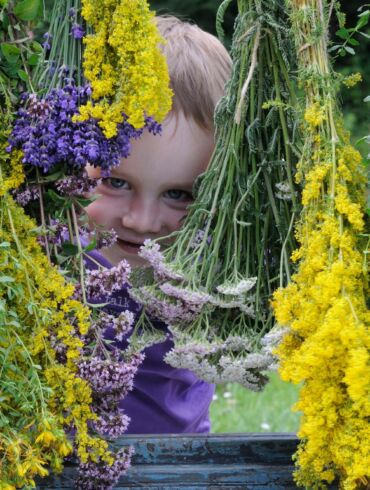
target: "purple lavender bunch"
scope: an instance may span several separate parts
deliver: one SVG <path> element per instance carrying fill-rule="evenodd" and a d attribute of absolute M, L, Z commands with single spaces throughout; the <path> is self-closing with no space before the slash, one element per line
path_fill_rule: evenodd
<path fill-rule="evenodd" d="M 122 474 L 125 474 L 130 465 L 132 455 L 134 451 L 132 447 L 120 449 L 115 456 L 115 460 L 111 466 L 102 461 L 96 462 L 79 463 L 79 475 L 75 485 L 78 490 L 109 490 L 113 489 Z"/>
<path fill-rule="evenodd" d="M 15 149 L 21 149 L 24 154 L 23 163 L 39 168 L 45 173 L 49 172 L 57 165 L 62 164 L 73 170 L 84 168 L 88 164 L 102 168 L 102 176 L 108 176 L 112 167 L 118 166 L 121 158 L 125 158 L 130 154 L 131 148 L 130 139 L 139 137 L 142 133 L 144 128 L 137 130 L 125 121 L 118 125 L 118 135 L 108 140 L 94 118 L 83 122 L 73 122 L 73 116 L 77 114 L 79 106 L 87 102 L 91 94 L 90 86 L 77 87 L 71 79 L 64 88 L 53 89 L 43 98 L 39 98 L 34 94 L 22 97 L 23 106 L 19 108 L 12 133 L 9 139 L 8 151 Z M 151 133 L 156 134 L 161 131 L 161 126 L 148 116 L 145 122 L 145 126 Z"/>

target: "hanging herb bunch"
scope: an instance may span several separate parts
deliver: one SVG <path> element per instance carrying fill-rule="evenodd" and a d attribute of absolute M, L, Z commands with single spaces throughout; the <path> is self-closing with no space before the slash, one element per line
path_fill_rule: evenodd
<path fill-rule="evenodd" d="M 295 161 L 294 146 L 294 91 L 290 79 L 293 48 L 290 42 L 288 21 L 282 1 L 266 2 L 254 0 L 238 1 L 239 12 L 236 21 L 231 54 L 233 61 L 232 77 L 216 110 L 215 119 L 217 133 L 216 148 L 208 168 L 195 184 L 195 201 L 180 232 L 174 235 L 174 243 L 161 249 L 160 242 L 147 241 L 140 253 L 151 265 L 151 276 L 147 274 L 143 285 L 142 274 L 132 278 L 136 288 L 131 294 L 146 307 L 141 324 L 150 331 L 145 313 L 160 318 L 168 324 L 173 336 L 175 345 L 164 360 L 174 367 L 190 369 L 208 382 L 238 382 L 253 390 L 261 390 L 268 378 L 263 373 L 275 364 L 270 345 L 262 345 L 262 339 L 274 324 L 269 298 L 275 288 L 286 283 L 290 277 L 289 256 L 295 245 L 291 232 L 296 206 L 296 191 L 293 179 Z M 222 16 L 230 0 L 221 5 L 218 16 L 220 36 Z"/>
<path fill-rule="evenodd" d="M 114 233 L 99 231 L 89 234 L 83 209 L 90 201 L 85 196 L 98 183 L 86 177 L 85 168 L 88 163 L 101 168 L 104 176 L 130 152 L 130 139 L 139 137 L 144 130 L 159 132 L 161 127 L 152 117 L 157 98 L 150 92 L 151 106 L 144 100 L 134 115 L 130 104 L 119 105 L 120 119 L 117 112 L 114 127 L 108 135 L 97 115 L 79 114 L 80 107 L 102 102 L 105 111 L 114 101 L 104 64 L 95 74 L 95 82 L 88 78 L 90 60 L 106 48 L 98 44 L 86 50 L 84 66 L 88 80 L 82 75 L 83 38 L 87 31 L 86 44 L 102 29 L 108 37 L 119 35 L 121 23 L 111 21 L 126 5 L 125 28 L 133 32 L 132 25 L 148 31 L 144 43 L 127 45 L 127 51 L 116 43 L 110 51 L 111 68 L 119 72 L 125 55 L 128 66 L 137 62 L 135 54 L 154 56 L 158 38 L 146 1 L 136 0 L 129 13 L 125 1 L 99 2 L 102 14 L 99 25 L 89 22 L 87 11 L 97 2 L 70 0 L 54 2 L 48 31 L 42 34 L 42 43 L 36 43 L 34 33 L 43 29 L 42 2 L 30 0 L 19 2 L 6 2 L 2 9 L 2 56 L 0 65 L 1 129 L 0 219 L 2 224 L 0 239 L 1 263 L 0 298 L 1 334 L 0 342 L 2 366 L 1 387 L 0 486 L 9 489 L 35 485 L 34 478 L 48 474 L 48 469 L 61 471 L 64 457 L 74 448 L 80 462 L 77 488 L 112 488 L 130 462 L 131 448 L 123 448 L 115 453 L 101 437 L 116 438 L 125 432 L 130 419 L 119 409 L 119 402 L 133 386 L 133 377 L 144 356 L 136 352 L 122 352 L 104 340 L 104 331 L 113 321 L 107 313 L 99 313 L 95 304 L 101 304 L 117 285 L 126 282 L 130 271 L 127 262 L 106 271 L 85 273 L 85 260 L 90 250 L 107 246 L 114 241 Z M 165 108 L 171 104 L 165 61 L 156 55 L 158 70 L 152 67 L 151 84 L 162 94 L 161 105 Z M 118 340 L 131 330 L 134 315 L 123 313 L 113 324 Z M 88 22 L 82 20 L 81 11 Z"/>
<path fill-rule="evenodd" d="M 298 484 L 310 488 L 324 488 L 336 478 L 343 490 L 370 488 L 370 438 L 369 428 L 370 406 L 370 357 L 369 312 L 366 305 L 368 295 L 367 258 L 365 226 L 365 178 L 361 155 L 349 142 L 349 137 L 343 127 L 343 118 L 337 104 L 337 95 L 342 78 L 332 70 L 328 54 L 328 39 L 329 3 L 321 0 L 293 0 L 288 2 L 299 64 L 299 81 L 305 93 L 305 107 L 300 117 L 305 142 L 295 179 L 303 186 L 301 214 L 296 226 L 296 235 L 300 246 L 291 257 L 298 265 L 298 270 L 287 287 L 276 292 L 274 296 L 274 308 L 277 319 L 285 334 L 277 352 L 281 361 L 280 373 L 283 379 L 302 384 L 299 400 L 295 407 L 303 413 L 299 436 L 301 440 L 296 457 L 297 468 L 296 477 Z M 352 77 L 342 80 L 348 85 L 359 77 Z"/>

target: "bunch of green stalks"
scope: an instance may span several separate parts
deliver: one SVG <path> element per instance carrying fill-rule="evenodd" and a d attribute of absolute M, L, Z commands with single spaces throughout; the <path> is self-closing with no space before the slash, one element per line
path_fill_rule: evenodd
<path fill-rule="evenodd" d="M 262 373 L 275 365 L 271 349 L 262 338 L 273 328 L 274 320 L 269 301 L 272 292 L 289 281 L 291 274 L 289 257 L 295 246 L 292 227 L 297 210 L 297 191 L 293 179 L 296 157 L 294 108 L 296 104 L 295 87 L 292 80 L 294 54 L 286 11 L 282 1 L 240 0 L 231 50 L 233 62 L 232 76 L 226 88 L 226 94 L 220 101 L 215 112 L 216 147 L 207 171 L 199 177 L 194 186 L 195 200 L 181 230 L 173 235 L 173 243 L 159 251 L 159 243 L 148 242 L 141 253 L 153 265 L 143 281 L 141 274 L 134 281 L 134 296 L 146 306 L 141 325 L 149 325 L 144 317 L 146 313 L 159 317 L 168 323 L 176 345 L 165 358 L 172 366 L 191 369 L 208 382 L 238 382 L 253 390 L 261 389 L 267 379 Z M 221 4 L 217 17 L 218 33 L 222 35 L 221 21 L 226 8 L 231 2 L 227 0 Z M 267 343 L 277 341 L 272 334 Z"/>
<path fill-rule="evenodd" d="M 83 80 L 82 69 L 82 51 L 83 53 L 82 41 L 77 43 L 71 34 L 71 28 L 72 24 L 82 24 L 80 12 L 81 10 L 81 0 L 65 0 L 54 2 L 50 16 L 50 22 L 47 33 L 44 34 L 44 41 L 50 45 L 50 49 L 44 49 L 39 62 L 33 74 L 32 79 L 34 86 L 41 92 L 64 86 L 66 78 L 73 79 L 78 86 L 82 84 Z"/>

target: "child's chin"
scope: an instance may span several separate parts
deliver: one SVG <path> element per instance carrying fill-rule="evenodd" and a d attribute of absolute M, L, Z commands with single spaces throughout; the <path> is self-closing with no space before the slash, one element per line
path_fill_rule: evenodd
<path fill-rule="evenodd" d="M 108 248 L 102 249 L 102 255 L 113 265 L 117 265 L 120 261 L 125 260 L 129 263 L 132 268 L 145 266 L 147 263 L 143 258 L 138 255 L 139 247 L 137 250 L 133 251 L 124 250 L 122 246 L 118 245 L 116 242 L 114 245 Z"/>

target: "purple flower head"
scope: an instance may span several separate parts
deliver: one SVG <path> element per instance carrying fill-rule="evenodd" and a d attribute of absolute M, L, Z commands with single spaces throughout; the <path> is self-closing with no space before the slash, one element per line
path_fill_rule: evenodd
<path fill-rule="evenodd" d="M 133 387 L 133 379 L 139 366 L 145 357 L 141 354 L 136 354 L 131 357 L 129 361 L 115 361 L 108 359 L 101 359 L 97 357 L 93 357 L 79 362 L 79 376 L 88 382 L 93 392 L 93 399 L 98 399 L 100 403 L 99 407 L 103 409 L 109 408 L 110 397 L 118 401 L 126 395 Z"/>
<path fill-rule="evenodd" d="M 30 202 L 39 198 L 39 190 L 38 186 L 29 186 L 23 191 L 14 191 L 13 195 L 15 200 L 20 206 L 24 207 Z"/>
<path fill-rule="evenodd" d="M 118 341 L 122 341 L 126 335 L 130 332 L 134 324 L 135 319 L 135 315 L 129 310 L 125 310 L 117 316 L 112 315 L 105 312 L 101 313 L 99 318 L 98 325 L 102 330 L 104 330 L 110 327 L 115 331 L 115 339 Z"/>
<path fill-rule="evenodd" d="M 174 270 L 170 265 L 166 263 L 163 255 L 160 249 L 160 245 L 156 243 L 150 239 L 146 239 L 144 243 L 139 252 L 139 256 L 145 259 L 153 268 L 157 278 L 162 279 L 183 280 L 184 276 L 180 273 Z"/>
<path fill-rule="evenodd" d="M 99 414 L 99 419 L 93 423 L 94 429 L 102 436 L 109 437 L 107 438 L 115 439 L 123 435 L 126 431 L 130 421 L 130 417 L 124 414 L 119 408 L 114 411 L 106 412 Z"/>
<path fill-rule="evenodd" d="M 97 232 L 97 243 L 96 248 L 99 249 L 103 248 L 107 248 L 111 246 L 115 243 L 116 243 L 118 236 L 115 230 L 111 229 L 112 230 L 100 230 Z"/>
<path fill-rule="evenodd" d="M 92 298 L 109 296 L 114 292 L 120 290 L 128 282 L 128 278 L 131 272 L 131 268 L 129 264 L 126 260 L 122 260 L 118 265 L 106 270 L 91 270 L 87 272 L 86 287 L 88 296 Z"/>
<path fill-rule="evenodd" d="M 61 194 L 72 196 L 83 196 L 87 194 L 91 193 L 95 191 L 97 185 L 101 184 L 101 179 L 97 179 L 89 178 L 85 171 L 80 175 L 73 175 L 65 177 L 56 182 L 56 187 Z M 61 141 L 57 142 L 61 145 L 62 143 Z"/>
<path fill-rule="evenodd" d="M 76 482 L 76 490 L 110 490 L 114 488 L 120 477 L 120 476 L 126 472 L 130 465 L 133 448 L 129 447 L 130 448 L 123 448 L 116 452 L 113 464 L 111 466 L 100 460 L 99 462 L 91 461 L 90 460 L 86 463 L 80 463 L 78 478 Z"/>
<path fill-rule="evenodd" d="M 68 14 L 69 17 L 75 17 L 77 13 L 76 8 L 73 7 L 69 9 Z"/>
<path fill-rule="evenodd" d="M 59 222 L 59 220 L 53 220 L 52 224 L 46 228 L 46 234 L 39 235 L 37 239 L 40 244 L 44 247 L 46 246 L 46 241 L 50 245 L 54 245 L 59 246 L 63 243 L 69 240 L 70 238 L 68 227 L 66 224 Z M 83 232 L 83 230 L 80 231 Z"/>
<path fill-rule="evenodd" d="M 74 39 L 79 40 L 77 39 L 82 39 L 85 34 L 85 33 L 81 25 L 76 23 L 74 23 L 71 29 L 71 35 L 72 35 Z"/>

